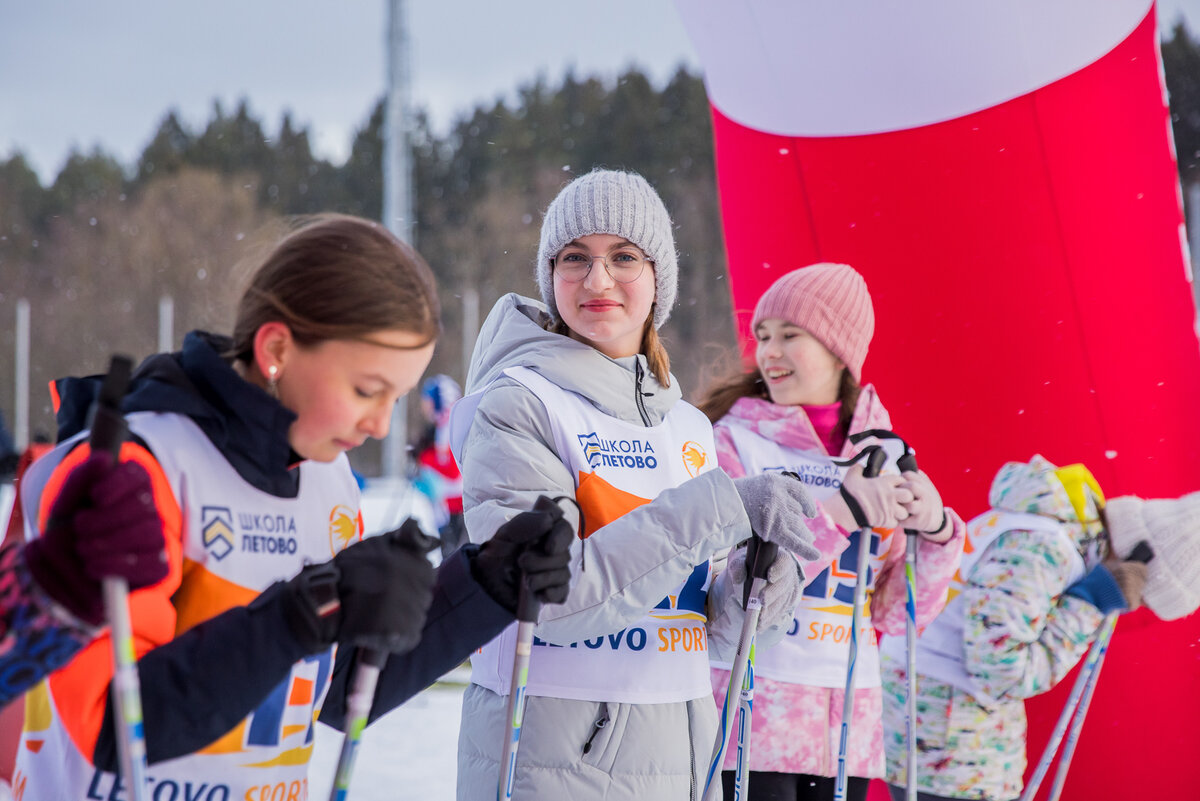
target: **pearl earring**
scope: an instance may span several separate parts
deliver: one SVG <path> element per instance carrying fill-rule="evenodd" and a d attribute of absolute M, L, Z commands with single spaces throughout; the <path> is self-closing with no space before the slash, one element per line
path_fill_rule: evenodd
<path fill-rule="evenodd" d="M 275 365 L 271 365 L 268 369 L 268 393 L 278 401 L 278 367 Z"/>

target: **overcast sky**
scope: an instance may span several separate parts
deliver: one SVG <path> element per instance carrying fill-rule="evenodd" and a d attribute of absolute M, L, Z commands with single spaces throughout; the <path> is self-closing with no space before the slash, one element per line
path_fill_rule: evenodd
<path fill-rule="evenodd" d="M 385 86 L 384 41 L 387 0 L 207 0 L 201 3 L 142 0 L 4 0 L 0 6 L 0 159 L 21 150 L 46 183 L 53 180 L 72 147 L 87 152 L 97 145 L 127 166 L 132 165 L 168 111 L 175 108 L 195 131 L 207 123 L 215 99 L 231 111 L 242 97 L 272 133 L 286 108 L 298 125 L 308 127 L 317 154 L 340 163 L 347 153 L 354 131 L 363 125 Z M 428 110 L 439 130 L 480 102 L 489 102 L 542 74 L 554 83 L 571 64 L 578 74 L 610 78 L 635 63 L 660 86 L 681 63 L 698 70 L 698 60 L 670 0 L 607 0 L 602 5 L 545 0 L 410 0 L 406 6 L 412 49 L 413 103 Z M 1160 20 L 1168 27 L 1182 12 L 1193 32 L 1200 32 L 1200 0 L 1159 0 Z"/>

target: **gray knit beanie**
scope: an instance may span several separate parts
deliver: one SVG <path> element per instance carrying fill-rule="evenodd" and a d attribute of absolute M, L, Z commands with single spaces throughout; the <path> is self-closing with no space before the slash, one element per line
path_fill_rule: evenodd
<path fill-rule="evenodd" d="M 641 248 L 654 263 L 656 285 L 655 328 L 660 328 L 668 318 L 677 294 L 677 259 L 670 216 L 654 188 L 638 173 L 598 169 L 576 179 L 561 190 L 547 209 L 543 221 L 536 265 L 536 277 L 543 300 L 556 320 L 560 319 L 554 298 L 550 260 L 567 244 L 580 237 L 593 234 L 608 234 L 622 237 Z"/>

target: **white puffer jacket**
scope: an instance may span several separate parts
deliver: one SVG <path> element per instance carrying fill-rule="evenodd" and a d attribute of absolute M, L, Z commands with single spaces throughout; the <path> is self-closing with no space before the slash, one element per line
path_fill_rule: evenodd
<path fill-rule="evenodd" d="M 575 479 L 556 451 L 547 407 L 529 388 L 500 373 L 511 367 L 527 367 L 561 388 L 585 398 L 599 412 L 637 425 L 656 426 L 682 398 L 677 384 L 661 387 L 640 355 L 614 361 L 588 345 L 544 330 L 545 309 L 539 302 L 511 294 L 499 300 L 480 333 L 467 384 L 468 401 L 455 414 L 451 433 L 464 478 L 464 511 L 470 540 L 484 542 L 508 519 L 533 506 L 538 496 L 575 496 Z M 528 696 L 513 797 L 591 799 L 653 798 L 667 801 L 699 798 L 716 731 L 716 706 L 711 696 L 680 703 L 634 704 Z M 579 539 L 573 545 L 571 592 L 565 605 L 543 607 L 536 635 L 549 643 L 566 644 L 618 632 L 647 613 L 712 555 L 750 536 L 750 524 L 732 480 L 723 472 L 714 468 L 669 490 L 605 526 L 602 549 L 588 544 L 586 570 L 580 570 L 583 551 Z M 505 728 L 505 697 L 474 684 L 465 695 L 459 748 L 458 799 L 494 799 Z M 725 609 L 708 617 L 709 652 L 731 656 L 742 621 Z"/>

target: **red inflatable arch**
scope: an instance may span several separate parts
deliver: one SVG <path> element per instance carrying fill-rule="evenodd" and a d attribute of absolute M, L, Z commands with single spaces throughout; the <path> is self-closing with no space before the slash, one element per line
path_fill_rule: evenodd
<path fill-rule="evenodd" d="M 865 275 L 876 305 L 877 329 L 863 375 L 880 390 L 898 432 L 912 442 L 949 503 L 969 518 L 985 509 L 988 485 L 1001 463 L 1040 453 L 1057 463 L 1085 462 L 1110 496 L 1173 497 L 1200 488 L 1200 354 L 1153 4 L 1150 0 L 977 3 L 944 0 L 872 5 L 868 15 L 853 4 L 679 0 L 677 6 L 700 55 L 713 112 L 718 178 L 735 310 L 743 336 L 758 294 L 785 271 L 817 261 L 849 262 Z M 1074 760 L 1064 799 L 1200 797 L 1191 766 L 1200 743 L 1200 615 L 1165 624 L 1143 610 L 1121 619 Z M 1030 701 L 1030 762 L 1037 761 L 1075 674 L 1052 692 Z"/>

